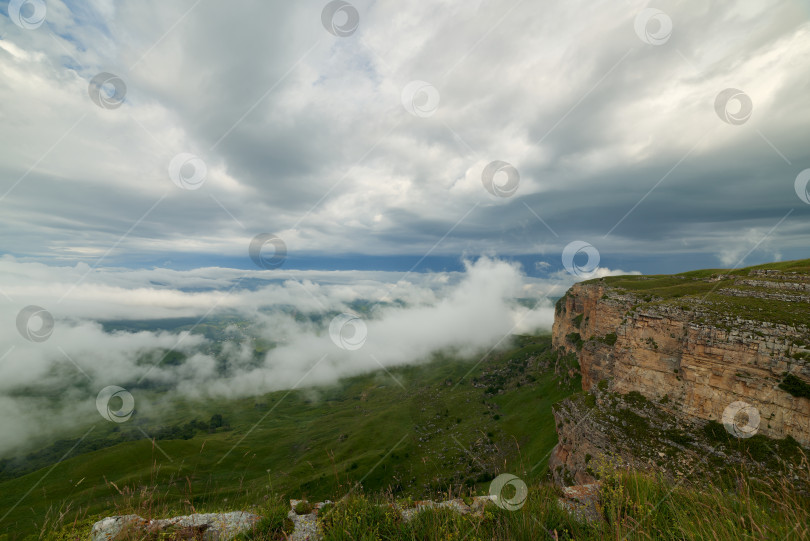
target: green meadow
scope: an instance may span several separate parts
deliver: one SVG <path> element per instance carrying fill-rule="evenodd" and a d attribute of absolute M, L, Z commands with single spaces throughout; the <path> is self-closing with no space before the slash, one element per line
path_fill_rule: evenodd
<path fill-rule="evenodd" d="M 77 520 L 86 522 L 102 516 L 132 512 L 151 517 L 206 511 L 256 508 L 275 497 L 337 500 L 352 492 L 385 493 L 397 498 L 428 498 L 487 493 L 489 480 L 506 471 L 531 482 L 544 478 L 548 456 L 556 441 L 551 405 L 579 389 L 579 380 L 562 382 L 553 374 L 556 358 L 548 336 L 517 336 L 506 350 L 466 359 L 441 354 L 423 363 L 346 379 L 333 386 L 282 391 L 239 400 L 192 402 L 177 400 L 156 419 L 134 417 L 121 425 L 101 419 L 55 445 L 7 464 L 4 480 L 0 484 L 0 530 L 10 539 L 23 539 Z M 35 464 L 36 470 L 15 476 Z"/>

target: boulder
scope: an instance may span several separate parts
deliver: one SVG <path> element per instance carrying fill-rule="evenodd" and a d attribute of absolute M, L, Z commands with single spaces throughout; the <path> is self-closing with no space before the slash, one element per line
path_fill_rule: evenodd
<path fill-rule="evenodd" d="M 136 515 L 117 516 L 104 518 L 93 525 L 91 532 L 91 541 L 115 541 L 123 534 L 171 533 L 178 539 L 202 539 L 208 541 L 229 541 L 241 533 L 248 531 L 261 517 L 251 513 L 236 511 L 237 512 L 196 514 L 181 516 L 165 519 L 148 520 Z"/>

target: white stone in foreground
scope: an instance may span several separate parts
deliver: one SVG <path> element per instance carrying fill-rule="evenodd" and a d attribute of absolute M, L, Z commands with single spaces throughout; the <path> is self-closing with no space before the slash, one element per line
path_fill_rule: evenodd
<path fill-rule="evenodd" d="M 108 517 L 94 524 L 91 531 L 91 541 L 113 541 L 124 529 L 130 529 L 134 532 L 150 532 L 181 531 L 189 534 L 202 535 L 202 539 L 214 541 L 229 541 L 241 533 L 249 530 L 261 517 L 251 513 L 236 511 L 238 512 L 220 513 L 194 514 L 165 519 L 147 520 L 135 515 Z"/>

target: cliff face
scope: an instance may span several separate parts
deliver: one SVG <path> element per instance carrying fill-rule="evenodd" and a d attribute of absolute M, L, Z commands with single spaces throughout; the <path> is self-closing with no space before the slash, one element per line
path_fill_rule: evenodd
<path fill-rule="evenodd" d="M 800 380 L 799 387 L 810 381 L 810 334 L 808 330 L 810 306 L 810 275 L 802 270 L 787 271 L 756 268 L 721 274 L 708 272 L 662 277 L 619 277 L 575 284 L 559 302 L 553 327 L 553 345 L 578 355 L 584 390 L 591 390 L 600 380 L 608 380 L 608 390 L 624 394 L 633 390 L 658 403 L 662 409 L 688 422 L 695 420 L 722 420 L 724 411 L 734 402 L 743 401 L 754 406 L 759 414 L 758 433 L 774 438 L 792 437 L 805 446 L 810 445 L 810 398 L 802 396 L 803 391 L 791 393 L 778 387 L 788 373 Z M 740 424 L 754 426 L 757 419 L 753 416 Z"/>

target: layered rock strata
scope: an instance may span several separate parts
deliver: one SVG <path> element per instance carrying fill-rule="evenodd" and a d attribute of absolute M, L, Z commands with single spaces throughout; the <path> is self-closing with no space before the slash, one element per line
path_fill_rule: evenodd
<path fill-rule="evenodd" d="M 760 416 L 755 431 L 773 438 L 793 437 L 804 446 L 810 446 L 810 399 L 792 394 L 779 386 L 787 373 L 810 383 L 810 332 L 802 315 L 807 309 L 807 301 L 795 292 L 809 290 L 810 280 L 806 275 L 754 270 L 740 276 L 670 277 L 673 286 L 644 288 L 645 277 L 634 277 L 633 281 L 595 280 L 574 285 L 558 303 L 553 328 L 553 344 L 564 351 L 577 353 L 581 369 L 583 390 L 590 390 L 601 380 L 607 380 L 609 390 L 621 393 L 636 391 L 682 419 L 721 420 L 731 404 L 741 401 L 754 406 Z M 667 296 L 679 289 L 693 294 Z"/>

